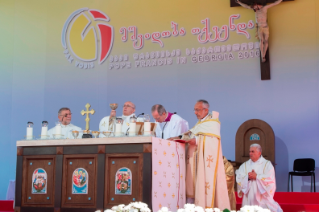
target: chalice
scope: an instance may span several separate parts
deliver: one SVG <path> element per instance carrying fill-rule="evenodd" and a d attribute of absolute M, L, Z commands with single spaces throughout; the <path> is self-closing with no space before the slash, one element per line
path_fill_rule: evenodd
<path fill-rule="evenodd" d="M 118 104 L 116 103 L 113 103 L 109 104 L 109 105 L 112 110 L 116 110 L 118 108 Z"/>
<path fill-rule="evenodd" d="M 107 131 L 103 131 L 103 133 L 102 131 L 103 135 L 107 136 L 105 137 L 110 137 L 112 133 L 113 132 Z"/>
<path fill-rule="evenodd" d="M 116 103 L 113 103 L 109 104 L 109 105 L 111 109 L 112 110 L 116 110 L 118 108 L 118 104 Z M 116 118 L 117 117 L 113 116 L 110 121 L 110 123 L 113 122 L 113 123 L 109 128 L 110 131 L 113 131 L 114 125 L 113 127 L 114 123 L 114 122 Z"/>
<path fill-rule="evenodd" d="M 96 137 L 101 133 L 98 131 L 92 131 L 92 136 L 93 134 L 94 138 L 98 138 Z"/>
<path fill-rule="evenodd" d="M 78 139 L 77 138 L 79 134 L 79 131 L 74 130 L 73 129 L 72 134 L 74 138 L 74 139 Z"/>

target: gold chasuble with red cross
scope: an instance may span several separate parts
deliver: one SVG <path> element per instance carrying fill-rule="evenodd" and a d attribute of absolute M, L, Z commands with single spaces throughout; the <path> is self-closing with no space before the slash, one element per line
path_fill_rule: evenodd
<path fill-rule="evenodd" d="M 205 119 L 200 121 L 190 130 L 191 134 L 189 135 L 184 135 L 183 139 L 187 139 L 187 137 L 194 138 L 195 136 L 197 145 L 189 145 L 187 157 L 186 182 L 186 194 L 188 198 L 195 198 L 195 204 L 204 208 L 217 208 L 224 210 L 225 208 L 230 209 L 230 205 L 229 200 L 224 165 L 222 155 L 222 150 L 220 136 L 220 123 L 218 119 L 213 119 L 210 113 Z"/>

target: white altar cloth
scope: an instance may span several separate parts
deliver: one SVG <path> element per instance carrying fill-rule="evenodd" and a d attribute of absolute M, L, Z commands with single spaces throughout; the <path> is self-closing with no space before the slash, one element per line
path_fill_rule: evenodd
<path fill-rule="evenodd" d="M 76 139 L 66 139 L 44 140 L 24 140 L 18 141 L 16 142 L 16 146 L 55 146 L 76 145 L 83 145 L 114 144 L 124 144 L 145 143 L 151 143 L 152 141 L 152 137 L 150 136 L 136 136 L 132 137 L 118 137 L 98 138 Z M 132 138 L 130 139 L 127 138 Z"/>

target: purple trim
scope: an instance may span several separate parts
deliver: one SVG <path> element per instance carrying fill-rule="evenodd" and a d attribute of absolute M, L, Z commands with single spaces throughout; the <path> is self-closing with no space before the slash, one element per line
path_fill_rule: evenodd
<path fill-rule="evenodd" d="M 167 122 L 171 120 L 172 115 L 175 115 L 172 113 L 168 112 L 168 116 L 167 117 L 164 121 L 165 122 Z"/>

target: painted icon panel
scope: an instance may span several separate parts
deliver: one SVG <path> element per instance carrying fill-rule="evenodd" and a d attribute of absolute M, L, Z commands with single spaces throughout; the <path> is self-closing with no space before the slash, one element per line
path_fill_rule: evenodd
<path fill-rule="evenodd" d="M 88 192 L 88 172 L 83 168 L 79 168 L 75 169 L 72 175 L 72 194 L 87 194 Z"/>
<path fill-rule="evenodd" d="M 115 194 L 118 195 L 131 195 L 132 193 L 132 174 L 131 170 L 125 167 L 123 167 L 117 170 L 119 171 L 116 172 L 115 181 Z"/>
<path fill-rule="evenodd" d="M 46 171 L 42 168 L 39 168 L 35 169 L 32 175 L 32 189 L 31 193 L 34 194 L 47 194 L 47 175 Z"/>

